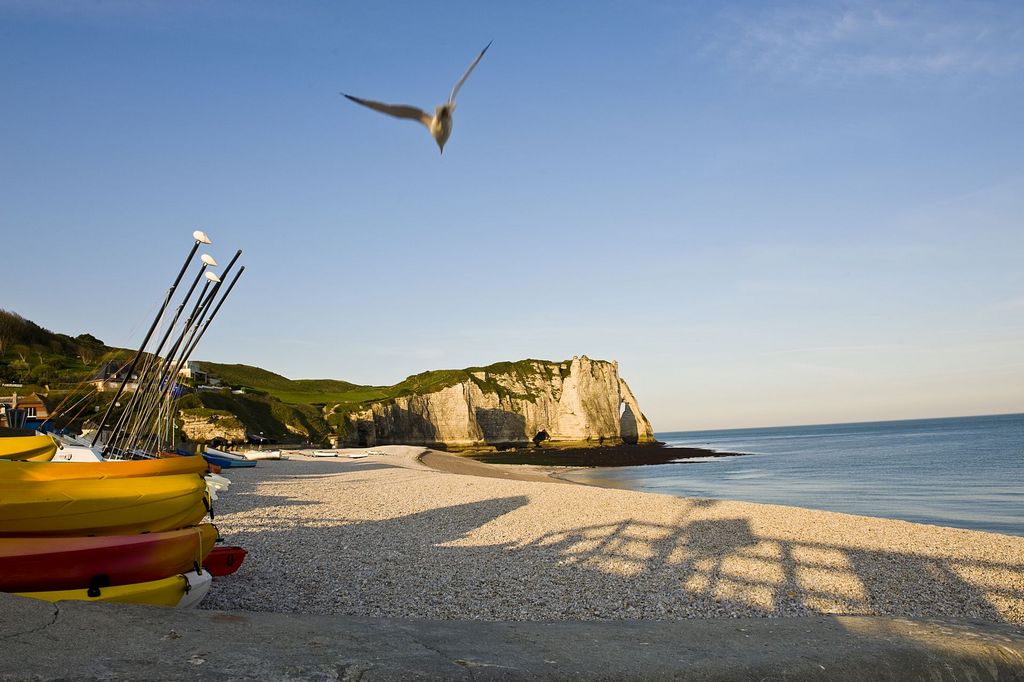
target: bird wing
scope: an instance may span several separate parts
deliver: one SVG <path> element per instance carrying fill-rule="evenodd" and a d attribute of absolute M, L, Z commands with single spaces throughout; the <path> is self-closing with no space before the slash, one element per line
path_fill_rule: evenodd
<path fill-rule="evenodd" d="M 456 96 L 459 90 L 468 77 L 480 61 L 493 41 L 490 41 L 480 53 L 455 85 L 447 102 L 454 105 Z"/>
<path fill-rule="evenodd" d="M 359 98 L 343 93 L 342 94 L 348 99 L 362 105 L 379 112 L 390 115 L 394 117 L 415 120 L 420 122 L 429 128 L 432 118 L 427 113 L 416 107 L 404 105 L 394 105 L 367 100 Z"/>

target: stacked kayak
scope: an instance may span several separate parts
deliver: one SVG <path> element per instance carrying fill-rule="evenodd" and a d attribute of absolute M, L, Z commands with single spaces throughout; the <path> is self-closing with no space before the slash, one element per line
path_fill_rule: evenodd
<path fill-rule="evenodd" d="M 38 461 L 57 450 L 54 440 L 45 436 L 0 438 L 0 495 L 0 591 L 51 601 L 67 600 L 128 602 L 181 607 L 194 606 L 205 596 L 212 582 L 211 571 L 202 569 L 218 540 L 217 529 L 202 519 L 212 512 L 211 493 L 214 489 L 205 478 L 209 465 L 200 457 L 113 461 Z M 219 476 L 218 489 L 226 489 L 227 480 Z M 241 563 L 235 553 L 228 564 Z M 214 561 L 218 567 L 225 563 L 225 556 Z"/>
<path fill-rule="evenodd" d="M 0 438 L 0 460 L 43 461 L 48 461 L 53 458 L 58 448 L 57 442 L 49 436 L 43 435 L 33 436 L 16 436 Z"/>
<path fill-rule="evenodd" d="M 201 574 L 195 571 L 149 582 L 124 585 L 65 590 L 29 592 L 19 592 L 18 595 L 53 602 L 65 600 L 137 603 L 161 606 L 175 606 L 187 608 L 197 605 L 208 591 L 212 580 L 208 571 Z"/>
<path fill-rule="evenodd" d="M 15 592 L 75 589 L 82 586 L 89 586 L 97 577 L 113 585 L 151 582 L 175 574 L 181 574 L 194 570 L 197 563 L 202 564 L 210 554 L 218 537 L 216 527 L 207 523 L 195 527 L 158 533 L 90 537 L 22 538 L 0 538 L 0 591 Z"/>
<path fill-rule="evenodd" d="M 82 446 L 66 445 L 54 456 L 53 462 L 64 462 L 61 467 L 39 466 L 40 462 L 0 460 L 0 480 L 42 480 L 120 478 L 196 473 L 204 476 L 211 500 L 216 500 L 218 491 L 226 490 L 230 482 L 225 478 L 212 473 L 213 469 L 220 470 L 198 456 L 181 456 L 171 453 L 164 457 L 136 460 L 107 461 L 102 458 L 99 450 Z"/>
<path fill-rule="evenodd" d="M 47 481 L 77 479 L 135 478 L 146 476 L 159 476 L 185 474 L 205 474 L 209 465 L 199 456 L 136 460 L 87 462 L 73 461 L 47 464 L 33 461 L 10 461 L 0 462 L 0 481 Z"/>
<path fill-rule="evenodd" d="M 212 510 L 204 479 L 194 474 L 104 479 L 34 481 L 0 481 L 0 536 L 52 536 L 111 535 L 172 530 L 197 524 Z M 60 462 L 51 466 L 67 466 Z"/>

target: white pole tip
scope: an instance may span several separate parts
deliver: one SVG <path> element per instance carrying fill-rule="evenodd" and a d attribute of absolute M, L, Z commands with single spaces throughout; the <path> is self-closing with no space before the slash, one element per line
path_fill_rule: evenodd
<path fill-rule="evenodd" d="M 217 266 L 217 263 L 213 257 L 207 254 L 201 254 L 201 261 L 205 264 L 209 266 Z"/>
<path fill-rule="evenodd" d="M 211 244 L 211 240 L 203 231 L 197 230 L 193 232 L 193 238 L 201 243 L 207 244 Z"/>
<path fill-rule="evenodd" d="M 212 282 L 217 283 L 221 281 L 219 277 L 214 273 L 207 271 L 205 274 L 205 277 Z"/>

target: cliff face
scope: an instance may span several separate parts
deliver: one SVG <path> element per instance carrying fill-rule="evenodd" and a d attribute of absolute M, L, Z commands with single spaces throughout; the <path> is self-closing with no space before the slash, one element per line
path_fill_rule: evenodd
<path fill-rule="evenodd" d="M 528 361 L 514 364 L 514 369 L 501 372 L 478 371 L 458 383 L 426 393 L 397 397 L 372 403 L 340 417 L 338 442 L 340 446 L 363 447 L 379 444 L 409 444 L 441 446 L 455 450 L 485 446 L 527 445 L 533 442 L 560 445 L 588 445 L 654 442 L 653 430 L 627 385 L 619 376 L 617 363 L 591 360 L 584 355 L 563 363 Z"/>
<path fill-rule="evenodd" d="M 246 442 L 246 430 L 241 421 L 233 413 L 218 410 L 194 409 L 179 411 L 178 420 L 181 431 L 187 439 L 193 442 L 207 443 L 219 439 L 234 444 Z"/>

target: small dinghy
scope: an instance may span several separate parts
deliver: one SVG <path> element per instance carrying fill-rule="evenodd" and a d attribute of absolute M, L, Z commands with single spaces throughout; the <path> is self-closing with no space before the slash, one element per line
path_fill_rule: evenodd
<path fill-rule="evenodd" d="M 221 455 L 209 452 L 205 452 L 202 456 L 209 464 L 216 465 L 222 469 L 233 468 L 237 468 L 256 467 L 256 461 L 252 461 L 239 457 L 222 457 Z"/>
<path fill-rule="evenodd" d="M 282 459 L 282 455 L 281 450 L 268 450 L 264 451 L 254 450 L 247 451 L 240 453 L 244 458 L 251 461 L 262 460 L 278 460 Z"/>
<path fill-rule="evenodd" d="M 245 461 L 247 458 L 241 454 L 222 450 L 208 446 L 205 452 L 212 455 L 222 458 L 241 461 Z"/>
<path fill-rule="evenodd" d="M 314 450 L 312 454 L 315 457 L 337 457 L 338 453 L 333 450 Z"/>
<path fill-rule="evenodd" d="M 352 459 L 360 459 L 368 457 L 368 453 L 362 452 L 354 452 L 356 453 L 351 453 L 347 456 Z"/>

